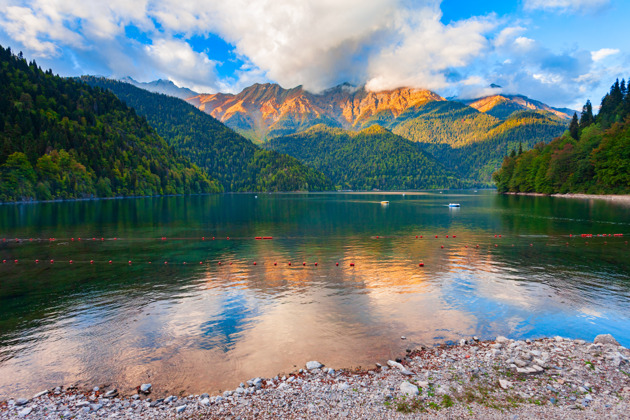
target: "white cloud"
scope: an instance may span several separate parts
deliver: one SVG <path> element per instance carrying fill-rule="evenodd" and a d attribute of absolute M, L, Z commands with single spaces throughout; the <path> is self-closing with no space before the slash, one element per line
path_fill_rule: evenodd
<path fill-rule="evenodd" d="M 376 55 L 371 57 L 368 69 L 369 77 L 366 87 L 372 90 L 380 90 L 391 89 L 403 86 L 419 86 L 431 89 L 440 89 L 448 84 L 445 73 L 450 69 L 465 66 L 487 49 L 488 41 L 484 35 L 496 26 L 492 19 L 471 19 L 447 25 L 441 24 L 439 11 L 431 8 L 425 8 L 414 15 L 403 14 L 398 17 L 394 43 L 386 46 Z"/>
<path fill-rule="evenodd" d="M 157 69 L 169 75 L 171 80 L 179 86 L 185 86 L 198 91 L 208 91 L 216 80 L 216 63 L 208 58 L 205 54 L 195 52 L 188 43 L 180 40 L 168 39 L 155 40 L 152 45 L 145 46 L 145 50 L 153 65 Z"/>
<path fill-rule="evenodd" d="M 621 52 L 610 47 L 590 52 L 575 47 L 559 53 L 545 48 L 527 30 L 534 22 L 492 15 L 443 24 L 439 0 L 108 0 L 0 0 L 0 39 L 11 38 L 14 51 L 23 47 L 28 57 L 58 57 L 53 66 L 56 72 L 65 65 L 66 74 L 76 74 L 77 70 L 115 76 L 129 76 L 146 81 L 162 77 L 199 91 L 237 91 L 255 82 L 274 81 L 285 87 L 304 85 L 307 89 L 318 91 L 342 82 L 357 84 L 367 83 L 368 88 L 376 90 L 407 86 L 429 88 L 448 94 L 471 95 L 497 91 L 487 87 L 496 82 L 508 93 L 522 93 L 557 104 L 570 103 L 596 84 L 595 75 L 607 78 L 619 63 Z M 233 46 L 232 57 L 244 64 L 229 75 L 218 76 L 219 63 L 212 61 L 213 51 L 200 52 L 192 47 L 191 36 L 203 37 L 215 34 Z M 564 12 L 594 10 L 608 5 L 609 0 L 524 0 L 525 9 Z M 130 25 L 139 29 L 138 39 L 128 39 L 126 35 Z"/>
<path fill-rule="evenodd" d="M 555 11 L 564 13 L 589 12 L 600 10 L 609 5 L 610 0 L 525 0 L 524 9 L 532 10 Z"/>
<path fill-rule="evenodd" d="M 597 62 L 602 60 L 608 57 L 619 53 L 620 51 L 619 49 L 603 48 L 601 49 L 596 51 L 592 51 L 591 54 L 593 61 Z"/>

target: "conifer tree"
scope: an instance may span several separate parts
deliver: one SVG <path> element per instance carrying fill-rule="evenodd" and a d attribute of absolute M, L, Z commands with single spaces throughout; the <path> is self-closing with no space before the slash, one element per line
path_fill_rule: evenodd
<path fill-rule="evenodd" d="M 576 140 L 578 140 L 579 136 L 579 125 L 577 115 L 577 113 L 574 113 L 572 120 L 569 127 L 569 131 L 571 136 L 572 137 Z"/>
<path fill-rule="evenodd" d="M 581 115 L 579 123 L 579 128 L 582 129 L 589 126 L 590 125 L 594 122 L 594 119 L 592 109 L 592 105 L 590 101 L 591 100 L 587 100 L 585 105 L 583 106 Z"/>

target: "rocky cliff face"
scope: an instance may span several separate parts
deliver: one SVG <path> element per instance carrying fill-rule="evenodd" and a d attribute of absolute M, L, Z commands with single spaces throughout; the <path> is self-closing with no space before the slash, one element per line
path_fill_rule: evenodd
<path fill-rule="evenodd" d="M 301 88 L 285 89 L 276 84 L 254 84 L 236 95 L 219 93 L 208 95 L 197 95 L 187 100 L 227 125 L 244 133 L 256 140 L 264 140 L 266 137 L 292 133 L 320 123 L 348 129 L 359 129 L 374 119 L 393 119 L 409 108 L 419 106 L 431 101 L 444 101 L 442 97 L 426 89 L 401 88 L 388 91 L 372 92 L 346 84 L 334 87 L 318 94 L 313 94 Z"/>

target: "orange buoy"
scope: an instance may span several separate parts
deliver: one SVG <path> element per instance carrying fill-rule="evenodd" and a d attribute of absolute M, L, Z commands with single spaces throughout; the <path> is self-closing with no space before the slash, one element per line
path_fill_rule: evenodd
<path fill-rule="evenodd" d="M 438 235 L 435 235 L 435 238 L 438 238 Z"/>
<path fill-rule="evenodd" d="M 446 238 L 449 238 L 449 235 L 446 235 Z"/>
<path fill-rule="evenodd" d="M 418 237 L 418 235 L 416 235 L 416 240 Z"/>
<path fill-rule="evenodd" d="M 71 264 L 73 264 L 73 261 L 71 260 L 68 262 Z M 16 261 L 17 263 L 17 260 Z"/>
<path fill-rule="evenodd" d="M 52 260 L 51 258 L 50 263 L 53 264 L 54 262 L 53 258 Z"/>
<path fill-rule="evenodd" d="M 257 265 L 257 263 L 255 262 L 253 262 L 253 265 Z"/>
<path fill-rule="evenodd" d="M 128 264 L 132 264 L 132 261 L 130 260 L 129 259 Z"/>
<path fill-rule="evenodd" d="M 92 260 L 90 260 L 90 264 L 93 264 L 95 262 Z"/>
<path fill-rule="evenodd" d="M 37 260 L 36 258 L 35 263 L 38 264 L 39 262 L 38 258 Z"/>
<path fill-rule="evenodd" d="M 303 266 L 306 266 L 306 262 L 303 262 Z"/>
<path fill-rule="evenodd" d="M 350 266 L 353 267 L 356 265 L 354 263 L 350 263 Z"/>
<path fill-rule="evenodd" d="M 422 234 L 420 237 L 421 238 L 423 238 Z"/>
<path fill-rule="evenodd" d="M 277 262 L 274 262 L 274 266 L 277 266 Z"/>
<path fill-rule="evenodd" d="M 339 263 L 337 261 L 336 266 L 339 266 Z"/>
<path fill-rule="evenodd" d="M 441 248 L 443 249 L 444 247 L 442 244 Z"/>
<path fill-rule="evenodd" d="M 203 265 L 203 262 L 201 260 L 199 264 L 202 265 Z"/>
<path fill-rule="evenodd" d="M 451 236 L 454 238 L 456 238 L 456 235 Z"/>
<path fill-rule="evenodd" d="M 112 264 L 112 260 L 109 260 L 109 264 Z"/>
<path fill-rule="evenodd" d="M 218 265 L 221 265 L 221 261 L 220 262 L 219 260 Z"/>
<path fill-rule="evenodd" d="M 289 262 L 288 265 L 291 266 L 291 262 Z"/>
<path fill-rule="evenodd" d="M 422 262 L 420 263 L 419 264 L 420 267 L 424 267 L 424 263 Z"/>
<path fill-rule="evenodd" d="M 316 262 L 313 264 L 316 266 L 318 266 L 318 263 Z"/>

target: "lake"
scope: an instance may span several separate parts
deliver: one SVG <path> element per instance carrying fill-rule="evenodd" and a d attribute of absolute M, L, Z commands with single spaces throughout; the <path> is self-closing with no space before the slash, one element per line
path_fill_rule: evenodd
<path fill-rule="evenodd" d="M 46 203 L 0 206 L 0 261 L 0 314 L 0 398 L 26 396 L 57 385 L 102 386 L 111 384 L 128 393 L 142 383 L 151 382 L 156 394 L 203 393 L 235 388 L 240 382 L 257 376 L 270 377 L 303 367 L 308 360 L 317 360 L 333 368 L 367 366 L 404 354 L 406 348 L 455 341 L 475 335 L 487 340 L 501 334 L 515 339 L 557 335 L 592 340 L 599 333 L 611 333 L 626 348 L 630 343 L 630 206 L 605 201 L 497 195 L 493 190 L 418 193 L 237 194 Z M 450 202 L 461 203 L 461 208 L 448 208 Z"/>

